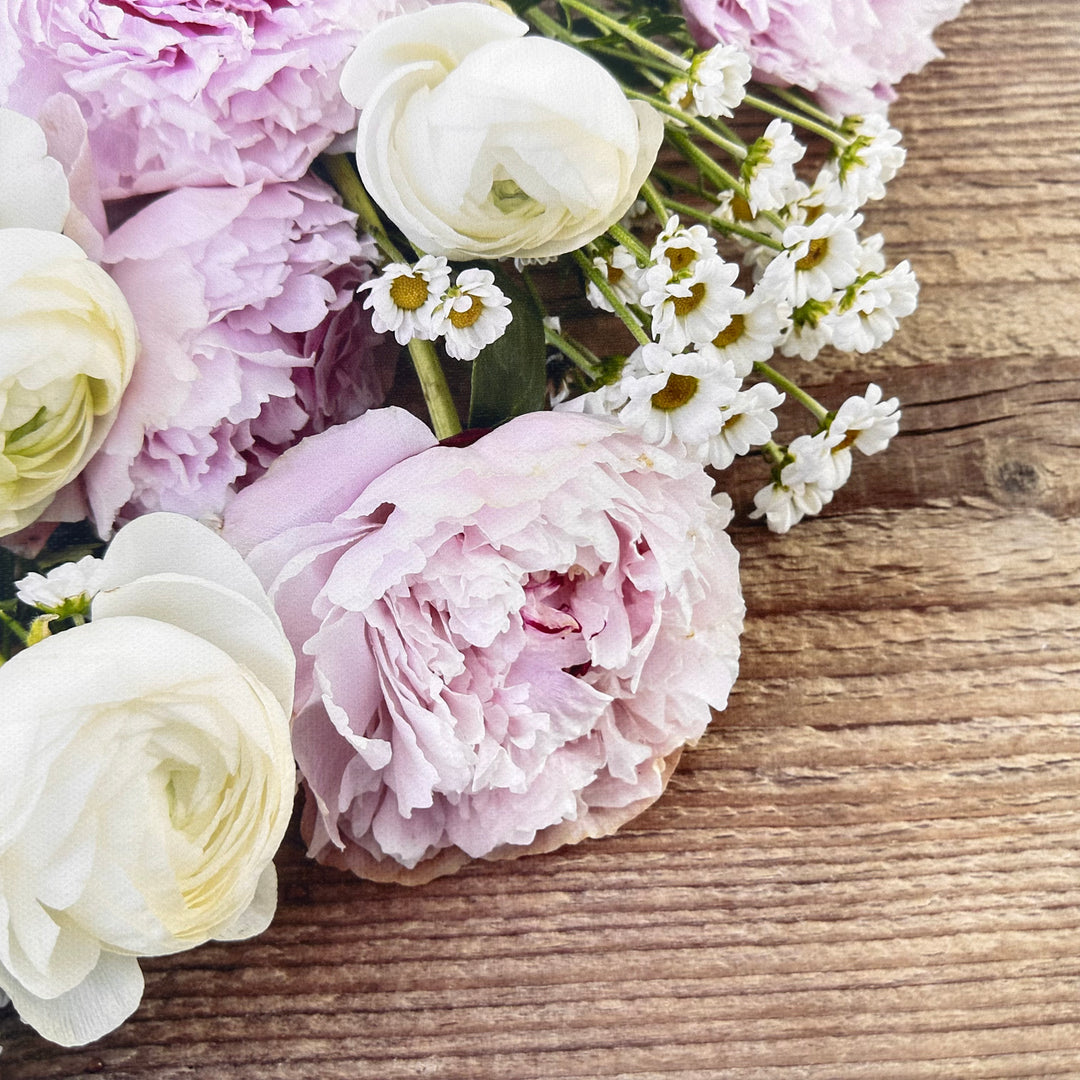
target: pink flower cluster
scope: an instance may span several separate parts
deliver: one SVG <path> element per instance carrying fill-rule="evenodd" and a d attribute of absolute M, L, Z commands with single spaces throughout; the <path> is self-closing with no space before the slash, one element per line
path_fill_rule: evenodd
<path fill-rule="evenodd" d="M 798 86 L 816 95 L 826 109 L 836 115 L 882 112 L 897 96 L 893 85 L 942 54 L 933 43 L 932 32 L 942 23 L 956 17 L 967 0 L 681 0 L 691 30 L 704 46 L 718 42 L 737 44 L 749 54 L 756 78 L 773 84 Z"/>
<path fill-rule="evenodd" d="M 122 4 L 102 0 L 4 0 L 0 5 L 0 103 L 33 116 L 43 100 L 59 90 L 73 94 L 86 116 L 103 195 L 107 199 L 189 185 L 241 184 L 298 179 L 333 138 L 355 126 L 356 113 L 338 90 L 339 71 L 365 31 L 396 6 L 392 0 L 137 0 Z"/>
<path fill-rule="evenodd" d="M 730 513 L 711 498 L 712 480 L 684 455 L 646 445 L 608 419 L 563 413 L 526 413 L 467 446 L 438 446 L 427 427 L 409 413 L 386 408 L 312 437 L 280 456 L 259 481 L 238 494 L 225 513 L 225 537 L 240 548 L 267 588 L 299 659 L 293 742 L 307 792 L 303 829 L 313 857 L 370 878 L 415 883 L 455 870 L 470 858 L 514 856 L 612 832 L 658 797 L 683 745 L 698 738 L 734 683 L 743 611 L 735 551 L 724 530 Z"/>
<path fill-rule="evenodd" d="M 306 434 L 352 418 L 383 399 L 392 377 L 394 353 L 382 348 L 354 294 L 375 254 L 373 242 L 355 238 L 355 216 L 341 207 L 330 187 L 311 176 L 293 183 L 227 188 L 184 188 L 164 196 L 139 212 L 106 239 L 105 261 L 133 309 L 142 342 L 141 355 L 111 432 L 82 476 L 93 517 L 101 535 L 108 535 L 117 521 L 160 509 L 209 519 L 220 515 L 235 485 L 251 482 L 279 452 Z"/>

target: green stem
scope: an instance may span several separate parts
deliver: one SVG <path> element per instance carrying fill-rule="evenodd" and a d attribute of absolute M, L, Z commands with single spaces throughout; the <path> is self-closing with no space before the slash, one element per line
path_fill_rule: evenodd
<path fill-rule="evenodd" d="M 565 355 L 584 373 L 591 379 L 597 378 L 601 373 L 602 368 L 599 359 L 584 347 L 574 343 L 557 331 L 545 327 L 545 341 Z"/>
<path fill-rule="evenodd" d="M 738 235 L 779 252 L 785 250 L 782 242 L 756 230 L 734 223 L 727 222 L 708 213 L 676 200 L 664 199 L 664 204 L 671 210 L 681 215 L 690 216 L 720 231 L 730 234 Z"/>
<path fill-rule="evenodd" d="M 784 391 L 801 404 L 817 419 L 819 423 L 824 424 L 829 412 L 818 402 L 794 383 L 767 364 L 760 362 L 754 362 L 754 369 L 774 385 Z"/>
<path fill-rule="evenodd" d="M 771 463 L 773 467 L 782 467 L 787 456 L 784 448 L 780 446 L 770 439 L 760 447 L 761 452 Z"/>
<path fill-rule="evenodd" d="M 393 262 L 405 263 L 409 262 L 389 238 L 378 212 L 346 155 L 324 155 L 321 159 L 345 206 L 358 215 L 361 225 L 372 237 L 385 256 Z"/>
<path fill-rule="evenodd" d="M 644 199 L 661 226 L 666 225 L 668 216 L 663 199 L 650 178 L 642 185 L 641 194 Z"/>
<path fill-rule="evenodd" d="M 649 39 L 637 33 L 617 20 L 581 0 L 559 0 L 561 6 L 575 10 L 582 14 L 597 26 L 622 37 L 644 53 L 665 61 L 680 71 L 687 71 L 690 67 L 690 63 Z"/>
<path fill-rule="evenodd" d="M 770 86 L 769 90 L 774 96 L 778 97 L 810 117 L 838 129 L 840 126 L 834 117 L 825 111 L 815 106 L 801 95 L 787 88 Z"/>
<path fill-rule="evenodd" d="M 641 70 L 641 74 L 655 85 L 660 85 L 668 80 L 663 80 L 658 84 L 651 78 L 648 69 L 662 73 L 668 77 L 684 75 L 686 68 L 676 66 L 666 60 L 648 55 L 630 56 L 623 50 L 604 44 L 601 40 L 571 36 L 576 38 L 571 44 L 586 49 L 591 53 L 597 53 L 624 61 L 630 61 Z"/>
<path fill-rule="evenodd" d="M 436 437 L 441 440 L 457 434 L 463 429 L 442 368 L 432 342 L 413 338 L 408 344 L 408 351 L 418 378 Z"/>
<path fill-rule="evenodd" d="M 606 276 L 594 266 L 590 258 L 579 248 L 571 253 L 584 274 L 597 288 L 606 299 L 640 345 L 650 344 L 651 339 L 644 329 L 640 321 L 617 295 Z"/>
<path fill-rule="evenodd" d="M 4 624 L 19 640 L 24 646 L 27 642 L 28 638 L 27 632 L 20 623 L 1 609 L 0 610 L 0 619 Z"/>
<path fill-rule="evenodd" d="M 607 228 L 608 234 L 616 241 L 631 252 L 640 265 L 645 266 L 651 263 L 650 251 L 642 242 L 617 222 Z"/>
<path fill-rule="evenodd" d="M 748 94 L 743 98 L 743 103 L 751 107 L 788 121 L 820 136 L 839 146 L 844 147 L 848 145 L 849 140 L 833 128 L 819 123 L 800 113 L 782 107 L 763 98 Z"/>
<path fill-rule="evenodd" d="M 647 102 L 654 108 L 672 118 L 740 161 L 746 157 L 747 152 L 744 147 L 724 137 L 696 117 L 692 116 L 677 106 L 672 105 L 660 96 L 641 93 L 624 86 L 623 90 L 627 97 Z"/>

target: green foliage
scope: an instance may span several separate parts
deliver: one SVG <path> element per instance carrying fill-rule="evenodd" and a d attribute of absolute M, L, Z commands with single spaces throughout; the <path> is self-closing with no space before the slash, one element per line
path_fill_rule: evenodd
<path fill-rule="evenodd" d="M 510 299 L 512 321 L 501 338 L 484 348 L 472 363 L 471 393 L 468 426 L 474 428 L 494 427 L 519 414 L 544 409 L 546 396 L 546 349 L 541 312 L 530 295 L 496 265 L 490 265 L 497 284 Z"/>

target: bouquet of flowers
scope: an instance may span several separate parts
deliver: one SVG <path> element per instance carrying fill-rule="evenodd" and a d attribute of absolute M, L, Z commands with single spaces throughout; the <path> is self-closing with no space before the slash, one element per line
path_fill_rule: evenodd
<path fill-rule="evenodd" d="M 899 429 L 899 404 L 874 385 L 841 403 L 820 403 L 798 384 L 798 369 L 827 347 L 866 353 L 882 345 L 916 306 L 917 282 L 907 262 L 889 266 L 880 235 L 862 236 L 864 204 L 883 197 L 905 154 L 884 110 L 900 77 L 935 55 L 930 35 L 964 0 L 767 0 L 516 4 L 303 0 L 173 4 L 0 0 L 0 398 L 4 436 L 0 480 L 0 991 L 41 1035 L 68 1046 L 100 1038 L 137 1008 L 143 985 L 137 958 L 260 933 L 275 913 L 275 856 L 301 787 L 303 836 L 312 858 L 382 882 L 421 883 L 477 858 L 506 859 L 613 832 L 659 797 L 682 752 L 724 707 L 737 672 L 743 606 L 723 475 L 738 456 L 760 456 L 763 483 L 750 514 L 778 533 L 819 512 L 849 477 L 855 453 L 879 453 Z M 420 387 L 413 399 L 399 391 L 404 347 Z"/>

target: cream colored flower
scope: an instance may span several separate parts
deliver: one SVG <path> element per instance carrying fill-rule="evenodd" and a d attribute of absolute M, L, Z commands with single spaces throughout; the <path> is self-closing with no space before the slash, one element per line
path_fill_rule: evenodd
<path fill-rule="evenodd" d="M 570 46 L 526 33 L 526 24 L 504 11 L 478 3 L 448 3 L 391 19 L 368 34 L 342 72 L 341 85 L 345 98 L 362 109 L 357 136 L 357 163 L 361 178 L 376 202 L 419 250 L 453 259 L 517 257 L 538 258 L 565 253 L 596 237 L 630 209 L 653 164 L 663 133 L 663 122 L 651 106 L 627 101 L 616 81 L 600 64 Z"/>
<path fill-rule="evenodd" d="M 266 596 L 237 553 L 207 528 L 177 515 L 153 513 L 121 529 L 105 556 L 104 585 L 92 604 L 93 621 L 52 636 L 16 655 L 0 668 L 4 753 L 0 757 L 0 983 L 25 1021 L 53 1042 L 71 1046 L 96 1039 L 121 1023 L 138 1005 L 143 987 L 137 956 L 172 954 L 209 940 L 249 937 L 267 927 L 276 905 L 276 879 L 272 860 L 289 819 L 295 782 L 289 734 L 294 658 Z"/>
<path fill-rule="evenodd" d="M 32 523 L 45 509 L 58 489 L 80 472 L 106 435 L 132 371 L 137 351 L 136 325 L 126 301 L 114 281 L 71 240 L 55 232 L 25 228 L 0 229 L 0 438 L 0 537 Z"/>

